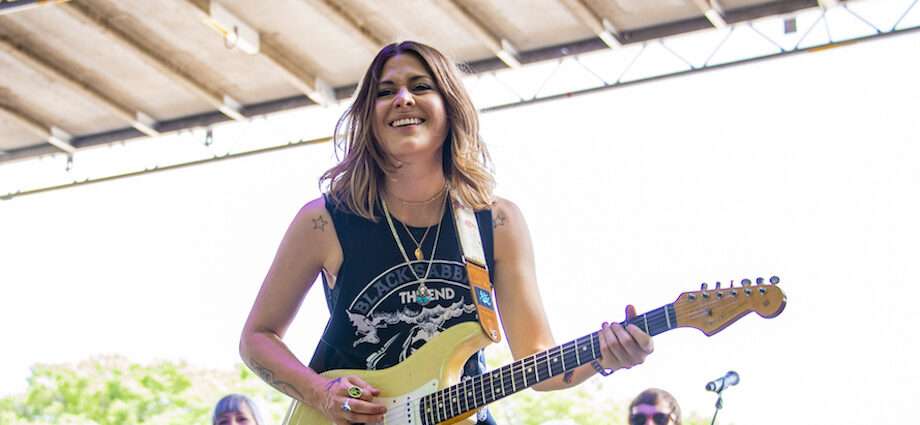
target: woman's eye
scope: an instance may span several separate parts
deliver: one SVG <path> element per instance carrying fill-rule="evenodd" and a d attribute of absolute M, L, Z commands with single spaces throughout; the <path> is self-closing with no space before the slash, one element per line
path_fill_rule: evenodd
<path fill-rule="evenodd" d="M 417 91 L 421 91 L 430 90 L 431 88 L 432 87 L 426 84 L 419 84 L 414 87 L 414 89 Z"/>
<path fill-rule="evenodd" d="M 391 95 L 393 91 L 386 89 L 383 90 L 378 90 L 377 95 L 378 97 L 382 97 Z"/>

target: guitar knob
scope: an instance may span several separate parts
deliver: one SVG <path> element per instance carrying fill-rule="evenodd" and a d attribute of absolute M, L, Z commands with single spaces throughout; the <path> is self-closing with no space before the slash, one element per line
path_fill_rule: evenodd
<path fill-rule="evenodd" d="M 734 286 L 734 280 L 731 280 L 730 283 L 730 288 L 733 288 Z"/>
<path fill-rule="evenodd" d="M 751 284 L 751 280 L 747 278 L 746 278 L 741 281 L 742 286 L 750 286 Z"/>
<path fill-rule="evenodd" d="M 756 277 L 756 284 L 759 285 L 763 284 L 764 279 L 762 277 L 758 277 L 757 279 Z"/>
<path fill-rule="evenodd" d="M 701 291 L 706 291 L 708 286 L 707 283 L 703 282 L 701 285 Z"/>
<path fill-rule="evenodd" d="M 779 282 L 780 284 L 780 278 L 777 276 L 772 276 L 770 279 L 770 283 L 774 285 L 777 285 Z"/>
<path fill-rule="evenodd" d="M 721 283 L 722 282 L 718 281 L 716 283 L 715 289 L 717 290 L 721 288 Z"/>

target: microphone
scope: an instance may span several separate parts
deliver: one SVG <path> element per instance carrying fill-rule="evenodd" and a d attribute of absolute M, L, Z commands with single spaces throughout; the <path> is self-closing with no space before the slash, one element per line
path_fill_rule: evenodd
<path fill-rule="evenodd" d="M 710 382 L 706 384 L 705 390 L 712 391 L 717 393 L 721 392 L 728 387 L 738 384 L 740 380 L 739 375 L 734 371 L 728 371 L 724 376 Z"/>

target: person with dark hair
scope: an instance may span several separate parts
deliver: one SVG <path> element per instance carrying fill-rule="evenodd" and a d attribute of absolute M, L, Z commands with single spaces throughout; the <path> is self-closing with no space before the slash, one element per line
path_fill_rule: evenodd
<path fill-rule="evenodd" d="M 480 137 L 478 115 L 453 63 L 438 50 L 418 42 L 408 41 L 385 46 L 374 58 L 358 86 L 353 102 L 337 123 L 334 135 L 340 161 L 321 176 L 324 195 L 304 205 L 288 228 L 252 308 L 241 335 L 240 350 L 243 361 L 266 382 L 336 424 L 382 422 L 388 408 L 375 399 L 381 391 L 353 373 L 333 378 L 320 373 L 339 370 L 380 371 L 411 363 L 407 359 L 445 331 L 463 329 L 483 318 L 478 309 L 492 301 L 490 288 L 472 295 L 471 280 L 480 280 L 483 274 L 494 284 L 495 304 L 513 356 L 518 360 L 556 345 L 539 295 L 530 236 L 521 211 L 513 202 L 493 195 L 494 181 L 488 151 Z M 634 325 L 604 324 L 596 342 L 601 358 L 533 386 L 539 391 L 569 388 L 596 374 L 641 364 L 653 349 L 651 338 Z M 320 277 L 331 317 L 308 366 L 301 363 L 282 341 L 283 336 L 316 278 Z M 471 232 L 481 243 L 482 265 L 488 271 L 469 278 L 466 248 Z M 485 372 L 481 351 L 455 365 L 467 379 Z M 484 408 L 475 415 L 480 424 L 495 424 Z M 468 210 L 467 220 L 458 221 L 454 215 Z M 461 234 L 455 222 L 472 229 Z M 627 317 L 636 315 L 633 306 L 627 306 Z M 461 408 L 455 396 L 450 407 Z M 482 333 L 498 340 L 496 332 Z M 441 401 L 429 408 L 443 408 Z"/>
<path fill-rule="evenodd" d="M 262 421 L 260 413 L 255 403 L 249 398 L 244 395 L 238 394 L 229 394 L 216 403 L 212 416 L 212 425 L 268 425 Z"/>
<path fill-rule="evenodd" d="M 668 392 L 664 390 L 656 388 L 649 388 L 640 393 L 630 404 L 629 409 L 629 425 L 649 425 L 650 422 L 655 425 L 682 425 L 680 406 L 674 397 Z"/>

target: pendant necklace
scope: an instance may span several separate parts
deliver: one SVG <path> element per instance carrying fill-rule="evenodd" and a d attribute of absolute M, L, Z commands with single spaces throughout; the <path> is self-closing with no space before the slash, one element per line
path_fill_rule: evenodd
<path fill-rule="evenodd" d="M 385 200 L 381 195 L 381 203 L 390 229 L 396 243 L 411 273 L 420 283 L 418 288 L 415 292 L 415 302 L 423 306 L 426 305 L 432 301 L 434 297 L 434 291 L 429 289 L 425 284 L 430 274 L 431 268 L 434 261 L 440 234 L 441 226 L 448 196 L 446 196 L 439 215 L 439 220 L 436 231 L 431 257 L 428 261 L 424 277 L 420 277 L 416 272 L 408 256 L 394 225 Z M 421 243 L 417 242 L 407 227 L 406 230 L 417 246 L 415 253 L 417 261 L 424 261 L 421 249 Z M 424 241 L 425 237 L 424 235 L 421 240 Z M 403 223 L 404 228 L 406 223 Z M 425 235 L 427 235 L 427 229 Z"/>

